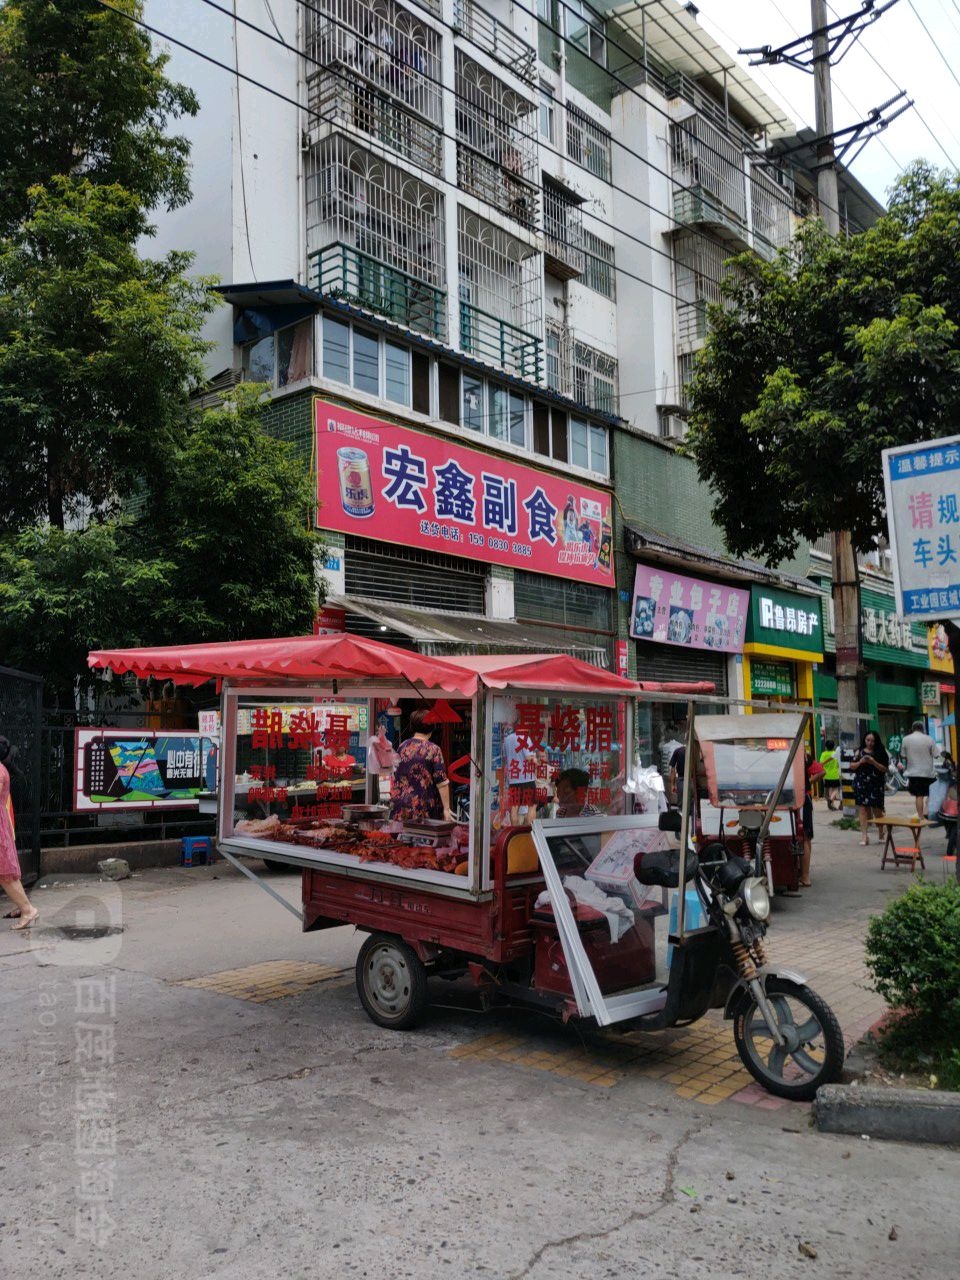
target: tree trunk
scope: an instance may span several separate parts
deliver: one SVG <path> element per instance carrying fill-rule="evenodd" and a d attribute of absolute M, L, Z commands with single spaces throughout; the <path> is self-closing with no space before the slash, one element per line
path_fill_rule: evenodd
<path fill-rule="evenodd" d="M 850 532 L 840 531 L 832 533 L 832 591 L 836 653 L 837 699 L 841 734 L 853 734 L 855 741 L 859 739 L 859 722 L 855 717 L 860 708 L 859 683 L 861 656 L 861 643 L 860 586 L 857 560 Z"/>
<path fill-rule="evenodd" d="M 47 443 L 47 515 L 51 526 L 63 530 L 65 522 L 64 488 L 62 483 L 59 457 L 56 451 Z"/>

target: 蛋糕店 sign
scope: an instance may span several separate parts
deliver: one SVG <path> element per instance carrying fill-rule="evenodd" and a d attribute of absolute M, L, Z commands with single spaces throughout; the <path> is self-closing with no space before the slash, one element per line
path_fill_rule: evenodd
<path fill-rule="evenodd" d="M 316 410 L 319 527 L 545 573 L 606 586 L 613 586 L 611 495 L 448 440 L 387 422 L 317 399 Z"/>
<path fill-rule="evenodd" d="M 660 567 L 637 565 L 631 621 L 631 634 L 634 638 L 700 649 L 713 649 L 720 652 L 742 652 L 750 594 L 746 590 L 690 578 Z"/>
<path fill-rule="evenodd" d="M 897 612 L 902 618 L 927 620 L 939 617 L 960 617 L 960 436 L 882 451 L 889 540 L 893 559 Z"/>

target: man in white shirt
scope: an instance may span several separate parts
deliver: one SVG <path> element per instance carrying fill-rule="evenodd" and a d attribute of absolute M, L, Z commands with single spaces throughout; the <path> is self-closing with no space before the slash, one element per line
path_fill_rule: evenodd
<path fill-rule="evenodd" d="M 914 796 L 918 818 L 926 817 L 926 805 L 931 785 L 936 776 L 935 761 L 938 751 L 935 741 L 924 730 L 923 720 L 917 720 L 913 722 L 911 733 L 904 737 L 900 749 L 900 753 L 905 765 L 904 773 L 907 778 L 910 794 Z"/>

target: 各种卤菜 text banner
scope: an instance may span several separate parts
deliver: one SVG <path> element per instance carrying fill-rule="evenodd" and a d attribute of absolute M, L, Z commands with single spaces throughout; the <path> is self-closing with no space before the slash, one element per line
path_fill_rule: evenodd
<path fill-rule="evenodd" d="M 316 413 L 319 527 L 432 550 L 608 586 L 613 585 L 611 499 L 608 494 L 475 449 L 317 400 Z"/>
<path fill-rule="evenodd" d="M 660 566 L 637 565 L 631 621 L 631 633 L 634 638 L 693 648 L 737 653 L 742 651 L 750 599 L 750 591 L 680 575 Z"/>

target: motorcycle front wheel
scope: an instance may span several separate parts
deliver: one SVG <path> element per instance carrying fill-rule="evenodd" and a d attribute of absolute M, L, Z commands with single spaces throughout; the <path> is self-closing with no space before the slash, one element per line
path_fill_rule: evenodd
<path fill-rule="evenodd" d="M 840 1081 L 844 1057 L 844 1044 L 841 1028 L 834 1013 L 822 998 L 808 987 L 790 980 L 771 976 L 766 983 L 766 993 L 785 1044 L 779 1046 L 773 1038 L 764 1018 L 751 994 L 746 992 L 734 1015 L 734 1037 L 741 1059 L 754 1078 L 770 1093 L 795 1101 L 812 1101 L 820 1086 Z"/>

